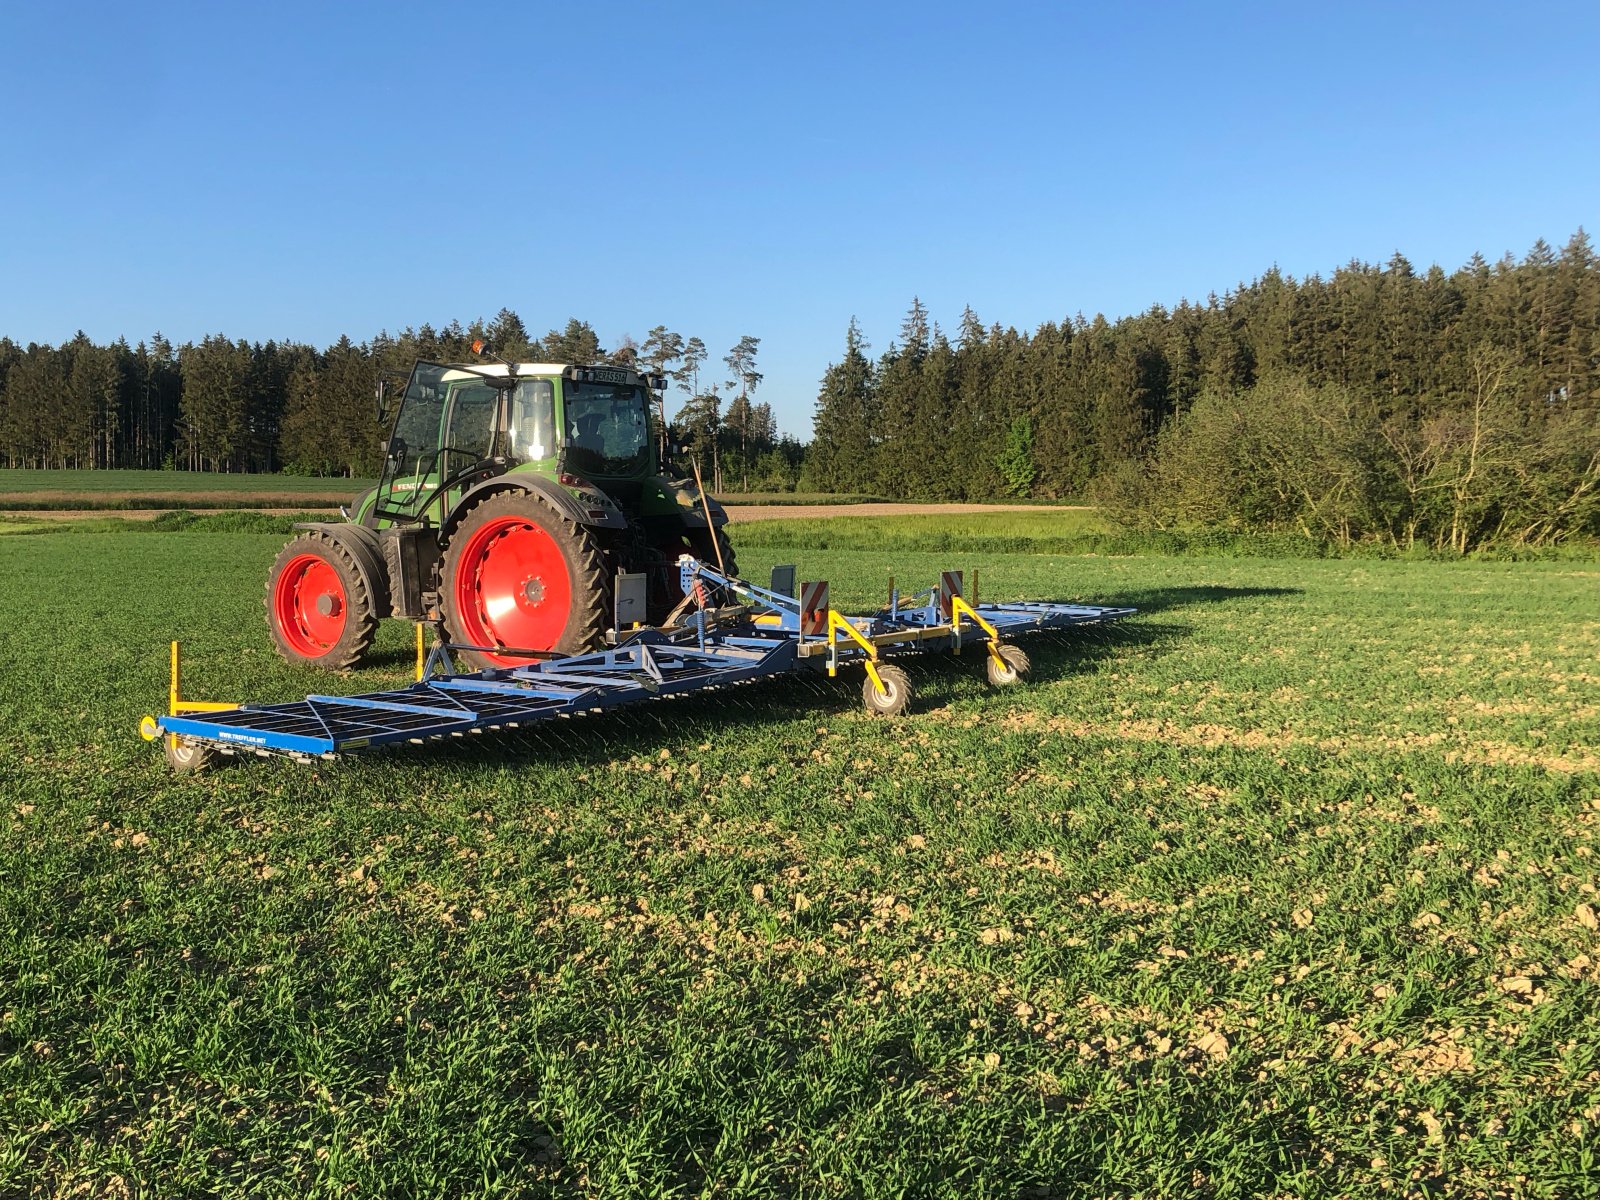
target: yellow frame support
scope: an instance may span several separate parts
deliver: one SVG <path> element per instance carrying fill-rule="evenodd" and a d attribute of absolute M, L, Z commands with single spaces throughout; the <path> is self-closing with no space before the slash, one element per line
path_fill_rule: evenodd
<path fill-rule="evenodd" d="M 958 629 L 961 616 L 965 614 L 978 624 L 988 635 L 989 639 L 985 644 L 988 654 L 1002 670 L 1010 670 L 998 649 L 999 638 L 996 629 L 959 595 L 951 595 L 952 623 Z"/>
<path fill-rule="evenodd" d="M 832 649 L 836 643 L 835 632 L 841 629 L 865 651 L 867 658 L 864 664 L 867 674 L 872 681 L 876 691 L 882 694 L 887 690 L 877 669 L 878 648 L 862 636 L 849 620 L 830 608 L 828 612 L 827 633 L 830 644 L 828 671 L 829 677 L 835 677 L 837 670 L 837 656 Z"/>
<path fill-rule="evenodd" d="M 173 640 L 170 646 L 169 715 L 176 716 L 184 713 L 229 711 L 240 707 L 236 702 L 212 702 L 183 700 L 180 694 L 180 654 L 178 641 Z M 148 741 L 154 740 L 161 735 L 155 717 L 145 715 L 140 722 L 140 734 Z"/>
<path fill-rule="evenodd" d="M 239 707 L 237 703 L 227 702 L 209 702 L 184 700 L 180 698 L 180 667 L 179 644 L 175 639 L 171 644 L 170 714 L 175 716 L 185 712 L 214 712 L 231 710 Z"/>

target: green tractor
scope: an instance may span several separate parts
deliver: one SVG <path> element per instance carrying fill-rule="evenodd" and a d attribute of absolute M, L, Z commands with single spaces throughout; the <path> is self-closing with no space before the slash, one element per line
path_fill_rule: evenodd
<path fill-rule="evenodd" d="M 726 513 L 690 480 L 666 472 L 651 415 L 652 390 L 661 391 L 666 381 L 624 367 L 498 363 L 483 365 L 416 363 L 394 417 L 380 480 L 340 522 L 302 524 L 274 562 L 266 586 L 266 618 L 278 651 L 287 660 L 334 669 L 352 668 L 372 644 L 380 617 L 442 621 L 446 637 L 475 668 L 520 665 L 548 652 L 581 652 L 604 644 L 618 630 L 665 623 L 684 600 L 676 559 L 685 552 L 738 572 L 725 533 Z"/>

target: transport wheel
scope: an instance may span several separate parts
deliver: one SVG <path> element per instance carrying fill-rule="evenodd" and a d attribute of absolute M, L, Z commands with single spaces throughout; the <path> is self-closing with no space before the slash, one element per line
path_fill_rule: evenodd
<path fill-rule="evenodd" d="M 578 653 L 599 645 L 610 620 L 610 582 L 604 557 L 589 531 L 562 518 L 547 502 L 531 492 L 501 492 L 482 500 L 468 512 L 444 549 L 442 609 L 449 640 L 474 645 Z M 460 654 L 476 667 L 503 667 L 537 661 L 525 656 L 467 651 Z"/>
<path fill-rule="evenodd" d="M 198 773 L 214 765 L 217 757 L 216 752 L 208 747 L 175 734 L 168 734 L 163 739 L 163 747 L 166 759 L 172 770 L 177 773 Z"/>
<path fill-rule="evenodd" d="M 288 661 L 334 670 L 353 668 L 373 643 L 379 617 L 358 565 L 348 550 L 324 532 L 313 530 L 299 533 L 279 553 L 268 575 L 265 602 L 267 622 L 279 654 Z"/>
<path fill-rule="evenodd" d="M 1023 650 L 1013 644 L 999 644 L 996 648 L 1005 665 L 1001 667 L 991 655 L 985 654 L 986 669 L 988 681 L 994 686 L 1010 686 L 1026 680 L 1031 670 L 1031 661 Z"/>
<path fill-rule="evenodd" d="M 909 707 L 912 697 L 912 688 L 909 677 L 902 668 L 887 664 L 879 664 L 877 670 L 886 690 L 879 692 L 869 674 L 863 682 L 863 700 L 869 714 L 881 716 L 894 716 L 904 712 Z"/>

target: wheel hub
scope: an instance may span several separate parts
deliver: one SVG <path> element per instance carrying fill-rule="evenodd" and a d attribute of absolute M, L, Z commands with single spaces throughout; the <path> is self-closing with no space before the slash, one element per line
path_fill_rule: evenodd
<path fill-rule="evenodd" d="M 562 547 L 540 524 L 516 513 L 494 518 L 473 532 L 461 545 L 451 584 L 464 638 L 474 645 L 521 647 L 539 650 L 554 646 L 562 636 L 573 607 L 573 592 Z"/>
<path fill-rule="evenodd" d="M 345 633 L 348 613 L 345 586 L 335 566 L 320 554 L 308 552 L 294 556 L 283 566 L 272 587 L 272 620 L 284 643 L 299 657 L 307 659 L 321 658 L 337 645 Z"/>

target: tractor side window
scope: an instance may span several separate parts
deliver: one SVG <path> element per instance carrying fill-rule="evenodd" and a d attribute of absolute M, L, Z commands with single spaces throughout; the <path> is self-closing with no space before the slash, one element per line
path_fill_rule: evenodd
<path fill-rule="evenodd" d="M 553 384 L 547 380 L 529 380 L 518 384 L 511 401 L 510 427 L 511 455 L 517 461 L 534 461 L 551 457 L 555 454 Z"/>
<path fill-rule="evenodd" d="M 454 390 L 448 419 L 450 423 L 443 443 L 449 450 L 465 452 L 459 455 L 452 455 L 452 459 L 474 456 L 473 462 L 489 457 L 492 429 L 498 392 L 488 386 L 474 383 L 459 386 Z M 450 471 L 461 470 L 472 463 L 451 461 Z"/>

